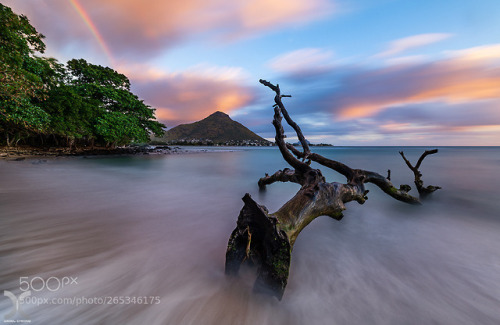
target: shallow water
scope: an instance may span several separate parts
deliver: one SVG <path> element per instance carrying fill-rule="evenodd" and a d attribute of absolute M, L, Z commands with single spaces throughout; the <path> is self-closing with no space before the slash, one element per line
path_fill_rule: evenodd
<path fill-rule="evenodd" d="M 224 277 L 224 258 L 227 241 L 242 206 L 241 197 L 248 191 L 256 201 L 275 211 L 299 189 L 295 184 L 272 184 L 265 193 L 259 193 L 256 182 L 263 174 L 287 167 L 275 148 L 255 148 L 246 150 L 166 156 L 51 160 L 42 164 L 0 161 L 0 290 L 9 290 L 18 298 L 27 282 L 32 281 L 31 296 L 44 302 L 39 305 L 26 302 L 19 307 L 24 312 L 8 319 L 30 320 L 34 324 L 417 324 L 500 324 L 500 204 L 498 192 L 500 159 L 500 148 L 441 148 L 438 154 L 426 158 L 422 166 L 425 183 L 443 186 L 423 207 L 408 206 L 392 199 L 371 185 L 369 199 L 364 205 L 350 202 L 341 222 L 324 217 L 318 218 L 303 231 L 295 244 L 288 286 L 281 302 L 271 297 L 251 293 L 255 273 L 246 269 L 238 280 Z M 398 154 L 399 148 L 316 148 L 321 153 L 355 167 L 384 173 L 391 168 L 394 184 L 412 184 L 412 175 Z M 14 306 L 7 297 L 0 296 L 0 318 L 9 313 Z M 44 303 L 54 298 L 80 298 L 82 305 Z M 404 148 L 409 159 L 414 162 L 425 148 Z M 78 278 L 75 283 L 48 290 L 43 281 L 52 288 L 66 277 Z M 342 176 L 323 170 L 329 180 L 342 181 Z M 90 298 L 104 297 L 105 304 L 88 303 Z M 106 298 L 118 297 L 116 304 Z"/>

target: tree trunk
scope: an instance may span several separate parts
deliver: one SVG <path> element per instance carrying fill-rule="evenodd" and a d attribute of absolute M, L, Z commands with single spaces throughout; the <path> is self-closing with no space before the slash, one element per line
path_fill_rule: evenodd
<path fill-rule="evenodd" d="M 52 136 L 55 144 L 55 146 L 59 146 L 59 143 L 57 138 L 55 134 L 53 132 Z"/>
<path fill-rule="evenodd" d="M 15 136 L 15 147 L 17 147 L 20 140 L 22 139 L 21 132 L 17 132 Z"/>
<path fill-rule="evenodd" d="M 317 217 L 325 215 L 337 220 L 342 220 L 345 203 L 353 201 L 363 204 L 367 198 L 364 183 L 373 183 L 393 198 L 411 204 L 420 204 L 420 200 L 408 194 L 410 186 L 402 184 L 398 190 L 390 181 L 390 170 L 387 178 L 375 172 L 351 168 L 339 162 L 325 158 L 315 153 L 311 153 L 308 145 L 299 127 L 289 116 L 281 100 L 284 97 L 292 97 L 287 95 L 282 95 L 279 86 L 260 79 L 261 83 L 270 88 L 276 93 L 274 106 L 275 112 L 273 123 L 276 130 L 276 142 L 285 161 L 294 168 L 277 171 L 272 176 L 267 175 L 259 180 L 258 185 L 262 189 L 275 182 L 294 182 L 302 186 L 295 196 L 274 213 L 269 213 L 266 207 L 258 204 L 247 194 L 243 197 L 244 205 L 238 217 L 237 224 L 229 239 L 226 254 L 225 271 L 227 275 L 237 275 L 242 263 L 248 263 L 259 268 L 254 290 L 268 292 L 281 300 L 287 283 L 293 246 L 300 232 Z M 312 160 L 345 176 L 348 183 L 327 183 L 320 170 L 309 167 Z M 282 117 L 294 129 L 303 148 L 302 152 L 285 142 L 284 130 L 281 123 Z"/>
<path fill-rule="evenodd" d="M 11 147 L 13 140 L 11 142 L 10 137 L 10 136 L 8 132 L 6 132 L 6 142 L 8 147 Z"/>

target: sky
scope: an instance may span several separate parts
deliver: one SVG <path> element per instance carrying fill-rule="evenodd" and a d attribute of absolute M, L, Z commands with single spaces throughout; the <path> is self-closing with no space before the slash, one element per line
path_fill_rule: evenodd
<path fill-rule="evenodd" d="M 461 145 L 500 145 L 500 15 L 500 1 L 496 0 L 240 0 L 179 0 L 157 1 L 125 0 L 0 0 L 19 14 L 25 14 L 38 31 L 46 36 L 46 55 L 64 62 L 73 58 L 83 58 L 92 63 L 110 67 L 128 76 L 134 93 L 156 109 L 157 118 L 169 128 L 179 124 L 197 121 L 218 110 L 226 113 L 258 134 L 271 140 L 275 137 L 272 122 L 274 92 L 257 82 L 261 78 L 280 85 L 282 92 L 293 97 L 283 99 L 285 106 L 310 142 L 340 145 L 409 145 L 432 146 Z M 290 142 L 297 138 L 285 128 Z"/>

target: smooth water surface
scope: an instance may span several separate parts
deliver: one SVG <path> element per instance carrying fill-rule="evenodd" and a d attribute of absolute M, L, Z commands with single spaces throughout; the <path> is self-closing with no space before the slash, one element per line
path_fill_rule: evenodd
<path fill-rule="evenodd" d="M 425 183 L 444 187 L 421 207 L 409 206 L 396 201 L 369 184 L 369 200 L 363 205 L 349 203 L 341 222 L 324 217 L 318 218 L 300 234 L 294 248 L 288 286 L 281 302 L 271 297 L 251 293 L 255 273 L 246 269 L 238 279 L 227 279 L 224 274 L 224 262 L 227 240 L 236 223 L 244 193 L 249 192 L 256 201 L 275 211 L 299 190 L 296 184 L 272 184 L 264 194 L 258 191 L 257 178 L 287 166 L 275 147 L 152 157 L 84 158 L 50 160 L 39 165 L 34 161 L 14 162 L 0 161 L 0 291 L 9 290 L 17 297 L 21 294 L 20 281 L 33 281 L 32 296 L 36 299 L 113 297 L 153 297 L 149 302 L 98 304 L 21 304 L 23 315 L 18 313 L 13 319 L 28 319 L 34 324 L 435 324 L 500 324 L 500 149 L 479 147 L 463 148 L 448 147 L 425 159 L 421 169 Z M 412 184 L 413 176 L 394 147 L 340 148 L 315 148 L 320 153 L 355 167 L 384 173 L 390 168 L 394 184 Z M 40 284 L 52 277 L 49 284 L 55 289 L 55 278 L 74 277 L 77 281 L 52 291 Z M 12 301 L 0 295 L 0 319 L 13 309 Z M 414 163 L 426 148 L 403 148 L 408 158 Z M 322 169 L 330 181 L 344 181 L 339 174 Z"/>

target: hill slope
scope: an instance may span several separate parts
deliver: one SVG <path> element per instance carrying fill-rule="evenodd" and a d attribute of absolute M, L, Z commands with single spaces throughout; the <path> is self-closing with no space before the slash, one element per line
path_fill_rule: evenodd
<path fill-rule="evenodd" d="M 252 143 L 260 145 L 268 145 L 270 142 L 257 135 L 241 124 L 233 120 L 225 113 L 218 111 L 200 121 L 189 124 L 183 124 L 175 127 L 167 131 L 162 139 L 168 142 L 177 142 L 204 141 L 208 140 L 215 144 L 228 144 L 232 145 L 246 143 Z"/>

